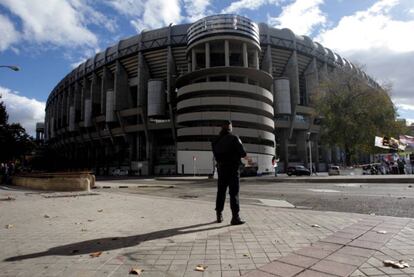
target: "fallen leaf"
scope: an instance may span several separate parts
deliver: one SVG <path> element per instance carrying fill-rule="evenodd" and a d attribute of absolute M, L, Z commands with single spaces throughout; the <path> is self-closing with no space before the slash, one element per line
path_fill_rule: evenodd
<path fill-rule="evenodd" d="M 132 268 L 129 273 L 130 274 L 137 275 L 141 275 L 142 271 L 144 271 L 143 269 L 137 268 Z"/>
<path fill-rule="evenodd" d="M 7 224 L 5 228 L 7 229 L 11 229 L 15 227 L 14 226 L 13 224 Z"/>
<path fill-rule="evenodd" d="M 244 257 L 250 257 L 249 254 L 243 254 Z"/>
<path fill-rule="evenodd" d="M 384 260 L 383 263 L 386 266 L 390 266 L 394 268 L 402 269 L 408 267 L 409 267 L 408 263 L 407 263 L 402 260 L 401 260 L 397 262 L 398 261 L 388 260 Z"/>
<path fill-rule="evenodd" d="M 311 227 L 318 228 L 319 228 L 321 227 L 317 224 L 312 224 Z"/>
<path fill-rule="evenodd" d="M 91 253 L 90 256 L 91 257 L 93 258 L 98 257 L 102 254 L 102 251 L 98 251 L 98 252 Z"/>
<path fill-rule="evenodd" d="M 384 230 L 380 230 L 376 232 L 379 234 L 385 234 L 388 232 Z"/>
<path fill-rule="evenodd" d="M 103 209 L 99 209 L 98 212 L 103 212 Z"/>
<path fill-rule="evenodd" d="M 45 213 L 44 218 L 50 218 L 50 216 L 46 214 Z"/>
<path fill-rule="evenodd" d="M 203 265 L 199 264 L 201 265 L 197 265 L 195 269 L 195 271 L 197 271 L 204 272 L 207 268 L 207 266 Z"/>

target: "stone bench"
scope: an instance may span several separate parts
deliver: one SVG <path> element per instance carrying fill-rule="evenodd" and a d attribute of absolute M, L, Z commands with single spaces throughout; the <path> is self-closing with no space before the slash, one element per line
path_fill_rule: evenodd
<path fill-rule="evenodd" d="M 90 191 L 90 187 L 91 188 L 95 186 L 95 176 L 89 172 L 58 172 L 54 173 L 40 173 L 20 174 L 12 177 L 12 183 L 13 185 L 25 187 L 38 190 L 57 191 Z"/>

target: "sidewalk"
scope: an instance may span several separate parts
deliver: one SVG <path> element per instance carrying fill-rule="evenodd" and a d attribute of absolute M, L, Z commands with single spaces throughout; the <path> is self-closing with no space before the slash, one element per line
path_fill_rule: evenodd
<path fill-rule="evenodd" d="M 7 190 L 0 190 L 0 276 L 127 276 L 132 268 L 143 269 L 142 276 L 256 276 L 414 276 L 414 268 L 396 269 L 383 266 L 382 261 L 386 259 L 398 260 L 403 259 L 414 267 L 414 221 L 410 219 L 353 214 L 286 209 L 242 204 L 241 214 L 248 224 L 237 226 L 229 226 L 230 214 L 227 201 L 224 215 L 225 221 L 220 224 L 214 223 L 215 215 L 213 203 L 196 200 L 173 199 L 112 193 L 101 191 L 90 193 L 48 193 Z M 198 265 L 206 269 L 202 273 L 195 270 Z"/>

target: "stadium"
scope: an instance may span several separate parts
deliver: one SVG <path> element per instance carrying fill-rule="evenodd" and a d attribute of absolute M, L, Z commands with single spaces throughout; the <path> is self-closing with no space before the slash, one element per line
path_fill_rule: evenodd
<path fill-rule="evenodd" d="M 373 80 L 344 58 L 307 37 L 294 34 L 291 30 L 273 28 L 263 23 L 257 24 L 245 17 L 234 15 L 214 15 L 199 20 L 191 24 L 171 25 L 160 29 L 144 31 L 140 34 L 123 40 L 90 58 L 71 72 L 56 85 L 47 100 L 45 122 L 45 142 L 71 163 L 72 167 L 94 169 L 97 174 L 109 174 L 115 170 L 126 170 L 130 173 L 139 175 L 158 174 L 211 174 L 215 166 L 211 148 L 211 142 L 217 135 L 223 122 L 230 119 L 233 124 L 233 130 L 240 138 L 259 175 L 274 172 L 271 161 L 273 156 L 279 157 L 282 171 L 289 165 L 298 164 L 308 165 L 310 157 L 318 170 L 325 170 L 328 164 L 341 161 L 341 154 L 338 148 L 321 145 L 319 140 L 320 120 L 313 115 L 312 96 L 317 93 L 321 83 L 337 68 L 355 70 L 369 85 L 378 86 Z"/>

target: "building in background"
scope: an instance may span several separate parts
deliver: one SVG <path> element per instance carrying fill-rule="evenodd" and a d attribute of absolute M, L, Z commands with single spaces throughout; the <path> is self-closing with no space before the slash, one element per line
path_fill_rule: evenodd
<path fill-rule="evenodd" d="M 291 30 L 272 28 L 265 24 L 258 25 L 247 18 L 235 15 L 216 15 L 201 19 L 192 24 L 184 24 L 147 31 L 124 40 L 89 59 L 75 69 L 57 84 L 47 100 L 45 123 L 45 140 L 76 168 L 86 167 L 94 168 L 98 174 L 105 174 L 116 168 L 123 168 L 140 175 L 153 174 L 212 174 L 214 164 L 210 141 L 218 134 L 222 121 L 231 120 L 236 134 L 241 138 L 248 154 L 257 165 L 259 173 L 269 173 L 273 171 L 271 160 L 276 154 L 280 159 L 279 168 L 283 169 L 289 164 L 309 164 L 309 149 L 311 149 L 313 161 L 320 170 L 326 169 L 327 163 L 338 162 L 341 158 L 340 150 L 320 146 L 319 140 L 320 120 L 313 117 L 312 97 L 318 90 L 321 82 L 337 67 L 355 71 L 371 85 L 378 86 L 375 82 L 345 59 L 307 37 L 295 35 Z"/>

